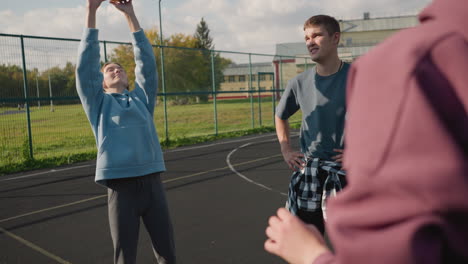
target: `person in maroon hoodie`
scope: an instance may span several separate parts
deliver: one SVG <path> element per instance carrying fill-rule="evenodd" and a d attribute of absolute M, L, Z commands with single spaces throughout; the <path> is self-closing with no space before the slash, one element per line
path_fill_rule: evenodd
<path fill-rule="evenodd" d="M 419 16 L 421 24 L 416 27 L 401 31 L 388 39 L 355 62 L 350 70 L 347 86 L 348 113 L 345 138 L 347 145 L 344 155 L 344 166 L 347 170 L 348 187 L 329 202 L 327 228 L 335 253 L 330 252 L 316 228 L 306 225 L 282 207 L 270 220 L 266 232 L 268 238 L 264 245 L 266 250 L 281 257 L 291 263 L 323 264 L 328 263 L 430 264 L 434 263 L 468 263 L 468 140 L 468 3 L 464 0 L 435 0 Z"/>

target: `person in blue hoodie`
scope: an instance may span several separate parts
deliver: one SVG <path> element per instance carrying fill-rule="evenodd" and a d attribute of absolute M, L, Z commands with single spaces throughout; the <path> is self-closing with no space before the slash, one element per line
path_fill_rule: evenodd
<path fill-rule="evenodd" d="M 100 49 L 96 24 L 96 13 L 103 0 L 87 0 L 87 9 L 86 26 L 79 47 L 76 75 L 76 85 L 79 96 L 95 137 L 98 149 L 95 182 L 108 188 L 108 211 L 110 228 L 114 249 L 114 263 L 136 263 L 136 258 L 140 219 L 141 218 L 151 238 L 154 252 L 158 263 L 175 263 L 175 250 L 172 226 L 163 185 L 160 178 L 160 173 L 165 171 L 163 156 L 153 119 L 158 80 L 155 57 L 151 45 L 140 26 L 134 11 L 131 1 L 111 2 L 125 17 L 131 31 L 136 66 L 135 71 L 135 88 L 130 93 L 127 75 L 124 69 L 117 63 L 106 63 L 101 69 L 100 64 Z"/>

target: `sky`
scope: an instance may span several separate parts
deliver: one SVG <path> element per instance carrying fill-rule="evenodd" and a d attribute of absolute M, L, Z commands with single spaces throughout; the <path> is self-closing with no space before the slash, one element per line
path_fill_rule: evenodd
<path fill-rule="evenodd" d="M 305 20 L 314 14 L 327 14 L 339 19 L 351 19 L 362 18 L 364 12 L 370 12 L 370 18 L 418 14 L 432 0 L 161 0 L 162 26 L 163 36 L 167 36 L 180 33 L 193 35 L 197 25 L 203 16 L 208 25 L 216 50 L 269 54 L 274 54 L 276 43 L 303 42 L 302 26 Z M 44 36 L 66 38 L 80 38 L 84 25 L 86 0 L 28 0 L 18 1 L 2 0 L 0 7 L 0 33 Z M 130 38 L 128 27 L 122 14 L 107 2 L 103 2 L 97 16 L 97 26 L 100 31 L 100 40 L 120 41 L 129 42 Z M 155 0 L 133 0 L 135 10 L 141 26 L 145 29 L 154 27 L 159 29 L 159 2 Z"/>

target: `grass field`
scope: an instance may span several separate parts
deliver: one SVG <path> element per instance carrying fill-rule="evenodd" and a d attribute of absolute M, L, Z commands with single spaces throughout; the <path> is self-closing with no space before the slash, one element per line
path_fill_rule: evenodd
<path fill-rule="evenodd" d="M 0 174 L 9 173 L 24 170 L 61 165 L 95 158 L 96 152 L 95 141 L 88 121 L 80 104 L 73 105 L 56 105 L 53 113 L 47 105 L 40 108 L 36 106 L 30 107 L 31 130 L 34 159 L 29 158 L 29 143 L 27 117 L 25 110 L 19 111 L 15 108 L 0 108 Z M 184 105 L 167 105 L 168 134 L 165 133 L 164 110 L 163 104 L 157 105 L 155 113 L 155 122 L 160 139 L 165 147 L 172 147 L 225 137 L 240 135 L 246 132 L 253 133 L 273 130 L 273 108 L 271 99 L 263 98 L 260 109 L 257 97 L 251 104 L 249 99 L 229 100 L 221 100 L 216 103 L 218 137 L 214 136 L 216 132 L 214 103 L 207 103 Z M 291 122 L 299 122 L 301 118 L 300 112 L 291 118 Z M 261 109 L 261 118 L 262 122 L 260 125 L 259 110 Z M 254 115 L 252 120 L 252 111 Z"/>

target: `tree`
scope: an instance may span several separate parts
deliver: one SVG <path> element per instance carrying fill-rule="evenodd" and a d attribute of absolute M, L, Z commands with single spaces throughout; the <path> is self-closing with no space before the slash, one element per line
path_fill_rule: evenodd
<path fill-rule="evenodd" d="M 4 98 L 24 98 L 23 72 L 21 67 L 17 65 L 8 65 L 2 64 L 0 67 L 0 71 L 1 97 Z M 13 106 L 17 102 L 13 102 L 8 104 Z"/>
<path fill-rule="evenodd" d="M 175 34 L 165 39 L 161 43 L 158 32 L 155 28 L 145 31 L 145 33 L 151 44 L 157 46 L 161 45 L 165 46 L 164 51 L 165 85 L 167 93 L 207 92 L 212 90 L 211 53 L 210 47 L 214 47 L 206 22 L 202 19 L 198 28 L 200 28 L 200 36 L 205 39 L 198 39 L 196 35 Z M 110 60 L 121 64 L 128 72 L 130 89 L 134 88 L 134 72 L 129 70 L 135 67 L 132 45 L 124 44 L 116 47 L 111 53 Z M 196 96 L 190 95 L 182 95 L 170 96 L 169 100 L 176 104 L 184 104 L 195 100 L 208 101 L 208 94 L 200 94 Z M 230 60 L 221 58 L 219 54 L 214 54 L 215 74 L 216 83 L 219 83 L 223 77 L 222 73 L 224 68 L 230 63 Z M 159 82 L 159 87 L 162 88 L 160 48 L 154 46 L 154 52 L 158 68 Z M 205 48 L 199 46 L 203 44 Z"/>
<path fill-rule="evenodd" d="M 214 49 L 213 40 L 210 35 L 210 31 L 208 25 L 202 16 L 200 23 L 197 26 L 194 36 L 196 40 L 196 48 L 201 49 L 200 54 L 199 54 L 202 58 L 201 64 L 197 66 L 198 83 L 197 83 L 201 91 L 207 92 L 212 90 L 211 66 L 212 62 L 211 55 L 212 49 Z M 197 96 L 197 100 L 204 102 L 208 101 L 208 94 L 202 94 Z"/>
<path fill-rule="evenodd" d="M 197 26 L 196 31 L 194 37 L 195 37 L 197 41 L 196 48 L 210 50 L 210 49 L 214 49 L 213 40 L 211 36 L 210 35 L 210 31 L 206 22 L 205 21 L 203 17 L 202 17 L 200 22 Z"/>

